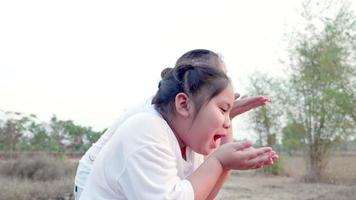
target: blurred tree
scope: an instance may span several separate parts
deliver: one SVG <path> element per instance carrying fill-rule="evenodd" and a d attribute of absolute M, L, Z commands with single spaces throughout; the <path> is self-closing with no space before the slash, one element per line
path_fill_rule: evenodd
<path fill-rule="evenodd" d="M 258 142 L 260 146 L 267 145 L 276 148 L 278 138 L 278 133 L 280 132 L 281 124 L 283 113 L 283 108 L 282 104 L 283 100 L 282 96 L 283 92 L 281 81 L 275 78 L 270 78 L 267 74 L 263 74 L 255 72 L 253 77 L 250 78 L 248 93 L 254 96 L 259 95 L 274 97 L 272 101 L 268 106 L 252 110 L 249 114 L 249 118 L 254 129 L 257 133 L 259 138 Z M 283 169 L 282 162 L 276 161 L 273 165 L 263 168 L 263 172 L 266 173 L 276 175 L 281 174 Z"/>
<path fill-rule="evenodd" d="M 84 139 L 85 142 L 80 149 L 80 152 L 84 152 L 88 149 L 89 149 L 92 144 L 95 143 L 106 130 L 106 129 L 101 132 L 99 132 L 93 131 L 91 127 L 85 127 L 85 135 Z"/>
<path fill-rule="evenodd" d="M 64 121 L 58 119 L 55 115 L 51 118 L 50 123 L 36 123 L 37 117 L 33 114 L 24 117 L 22 113 L 12 112 L 6 112 L 9 119 L 5 121 L 1 120 L 0 123 L 0 150 L 9 151 L 12 153 L 14 151 L 39 151 L 62 152 L 84 152 L 101 136 L 102 132 L 96 132 L 90 127 L 86 127 L 74 124 L 74 122 L 70 120 Z"/>
<path fill-rule="evenodd" d="M 15 151 L 16 144 L 20 141 L 20 137 L 22 136 L 21 130 L 22 132 L 22 128 L 18 120 L 10 119 L 8 119 L 0 130 L 0 142 L 4 151 Z"/>
<path fill-rule="evenodd" d="M 267 106 L 252 110 L 249 113 L 249 120 L 251 121 L 252 127 L 257 133 L 259 138 L 258 142 L 260 146 L 266 145 L 270 146 L 274 146 L 277 141 L 277 133 L 281 131 L 278 130 L 281 128 L 281 117 L 283 113 L 283 109 L 281 105 L 281 96 L 282 86 L 280 81 L 276 79 L 271 78 L 266 74 L 262 74 L 255 71 L 254 76 L 250 77 L 248 92 L 250 94 L 253 96 L 260 95 L 265 96 L 269 96 L 273 98 L 272 102 Z"/>
<path fill-rule="evenodd" d="M 51 126 L 54 134 L 57 138 L 55 143 L 60 149 L 60 151 L 66 151 L 85 152 L 89 148 L 91 144 L 97 141 L 101 134 L 100 132 L 93 131 L 91 127 L 87 127 L 76 125 L 73 121 L 69 120 L 65 121 L 52 118 L 51 122 L 53 122 Z"/>
<path fill-rule="evenodd" d="M 290 55 L 292 72 L 290 80 L 289 99 L 289 117 L 297 124 L 302 126 L 305 131 L 305 145 L 307 146 L 309 181 L 316 181 L 321 180 L 331 148 L 340 137 L 342 135 L 354 134 L 356 125 L 355 122 L 355 78 L 356 72 L 354 64 L 356 63 L 356 19 L 350 8 L 350 2 L 340 2 L 332 3 L 332 9 L 338 8 L 336 14 L 326 16 L 326 11 L 331 11 L 330 6 L 316 13 L 315 8 L 321 6 L 320 2 L 313 2 L 319 4 L 314 6 L 310 0 L 304 3 L 304 8 L 302 15 L 306 22 L 305 32 L 299 32 L 294 36 L 292 50 Z"/>
<path fill-rule="evenodd" d="M 83 144 L 83 140 L 85 133 L 85 128 L 74 124 L 73 121 L 69 120 L 70 121 L 64 121 L 63 124 L 65 129 L 66 135 L 69 141 L 67 148 L 70 148 L 71 150 L 78 151 Z"/>
<path fill-rule="evenodd" d="M 101 133 L 93 131 L 91 127 L 87 127 L 76 125 L 71 121 L 65 121 L 64 123 L 66 132 L 68 136 L 69 142 L 70 143 L 66 146 L 70 149 L 74 151 L 80 152 L 84 152 L 90 147 L 92 143 L 96 142 L 99 137 L 100 137 Z"/>
<path fill-rule="evenodd" d="M 65 128 L 62 120 L 58 120 L 56 116 L 54 115 L 53 115 L 50 121 L 50 129 L 49 134 L 50 138 L 49 143 L 49 150 L 55 152 L 64 152 L 65 148 L 64 142 L 65 136 Z"/>
<path fill-rule="evenodd" d="M 306 135 L 303 125 L 295 123 L 294 124 L 293 122 L 286 125 L 282 130 L 283 137 L 282 138 L 282 142 L 283 146 L 291 156 L 295 151 L 302 150 Z"/>
<path fill-rule="evenodd" d="M 47 151 L 51 148 L 49 146 L 50 142 L 50 138 L 47 131 L 43 125 L 42 124 L 38 124 L 34 122 L 32 122 L 28 129 L 33 135 L 31 139 L 30 138 L 31 150 L 42 151 Z"/>
<path fill-rule="evenodd" d="M 102 130 L 104 131 L 99 132 L 93 131 L 91 127 L 86 127 L 85 136 L 86 136 L 86 140 L 88 140 L 90 144 L 95 143 L 100 137 L 107 129 Z"/>
<path fill-rule="evenodd" d="M 24 135 L 25 129 L 26 131 L 25 124 L 29 121 L 29 117 L 19 117 L 23 114 L 19 113 L 10 113 L 15 115 L 17 117 L 13 118 L 7 119 L 2 127 L 0 127 L 0 140 L 1 148 L 0 150 L 4 150 L 6 152 L 10 152 L 10 156 L 14 151 L 21 150 L 21 147 L 27 146 L 26 141 L 26 136 Z M 15 119 L 17 118 L 21 118 L 19 119 Z"/>

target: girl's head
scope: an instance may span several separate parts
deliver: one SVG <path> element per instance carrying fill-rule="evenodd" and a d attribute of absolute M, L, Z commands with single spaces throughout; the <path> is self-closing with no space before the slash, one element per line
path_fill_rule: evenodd
<path fill-rule="evenodd" d="M 217 67 L 224 71 L 226 74 L 226 68 L 224 63 L 221 57 L 216 53 L 212 51 L 204 49 L 196 49 L 187 52 L 180 57 L 176 62 L 176 66 L 185 65 L 199 66 L 202 65 L 209 65 Z"/>
<path fill-rule="evenodd" d="M 176 96 L 180 93 L 185 93 L 194 104 L 195 110 L 194 115 L 198 113 L 202 105 L 224 90 L 230 83 L 230 81 L 226 74 L 224 73 L 216 67 L 203 65 L 199 66 L 185 65 L 180 65 L 172 69 L 166 70 L 168 69 L 163 70 L 161 74 L 163 75 L 162 79 L 159 83 L 159 88 L 157 92 L 152 101 L 152 104 L 154 104 L 156 109 L 160 112 L 165 119 L 169 119 L 176 114 L 175 101 Z"/>
<path fill-rule="evenodd" d="M 226 74 L 222 71 L 220 67 L 210 63 L 211 61 L 190 63 L 181 61 L 186 59 L 181 59 L 177 64 L 182 63 L 182 65 L 177 65 L 172 69 L 165 69 L 162 73 L 162 79 L 159 84 L 159 88 L 152 101 L 157 110 L 166 120 L 177 136 L 180 143 L 181 147 L 186 145 L 190 147 L 195 151 L 199 153 L 206 154 L 210 153 L 212 149 L 216 148 L 216 140 L 225 135 L 230 125 L 229 112 L 234 99 L 234 95 L 230 81 Z"/>
<path fill-rule="evenodd" d="M 216 73 L 216 76 L 218 76 L 222 77 L 230 82 L 229 78 L 225 75 L 226 69 L 225 65 L 220 56 L 216 53 L 212 51 L 204 49 L 195 49 L 185 53 L 177 60 L 174 68 L 168 68 L 164 69 L 161 73 L 161 77 L 162 79 L 159 84 L 159 89 L 154 98 L 152 102 L 156 107 L 156 108 L 164 117 L 168 113 L 173 113 L 174 110 L 172 105 L 167 107 L 169 101 L 173 100 L 176 94 L 180 92 L 190 92 L 181 90 L 177 84 L 180 82 L 187 83 L 194 83 L 190 80 L 177 80 L 184 78 L 191 78 L 192 80 L 200 78 L 204 81 L 205 77 L 202 76 L 209 76 L 207 73 Z M 217 88 L 217 93 L 221 92 L 221 88 L 225 87 L 228 84 L 224 83 L 216 83 L 214 87 L 210 82 L 213 82 L 210 77 L 209 82 L 202 83 L 204 82 L 202 80 L 199 84 L 199 88 L 209 84 L 213 87 Z M 196 99 L 196 105 L 199 109 L 202 102 Z M 202 69 L 198 70 L 194 69 L 197 67 L 204 67 L 211 69 Z M 190 85 L 186 85 L 182 88 L 189 89 Z M 197 93 L 198 89 L 196 87 L 194 91 L 189 91 L 192 92 Z M 214 72 L 220 70 L 224 73 L 218 72 Z M 191 71 L 189 73 L 185 74 L 187 71 Z M 204 75 L 203 71 L 205 70 L 206 72 Z M 217 77 L 215 77 L 215 79 L 220 79 Z M 215 92 L 213 90 L 209 92 Z"/>

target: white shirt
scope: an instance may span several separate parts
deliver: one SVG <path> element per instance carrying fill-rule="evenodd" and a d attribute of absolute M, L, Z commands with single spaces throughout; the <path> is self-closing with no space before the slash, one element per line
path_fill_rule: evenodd
<path fill-rule="evenodd" d="M 151 107 L 151 99 L 148 99 L 145 103 L 137 105 L 138 106 L 133 107 L 126 112 L 114 122 L 114 124 L 108 129 L 105 132 L 98 140 L 98 141 L 91 146 L 83 156 L 80 160 L 78 165 L 76 174 L 75 179 L 75 185 L 80 188 L 83 189 L 87 180 L 88 177 L 91 171 L 93 163 L 97 155 L 101 150 L 103 147 L 112 136 L 120 125 L 125 122 L 126 119 L 135 114 L 143 111 Z"/>
<path fill-rule="evenodd" d="M 182 158 L 180 148 L 177 140 L 171 129 L 166 122 L 151 105 L 148 110 L 134 115 L 125 120 L 106 144 L 97 156 L 88 180 L 80 199 L 84 200 L 99 199 L 181 199 L 187 200 L 194 199 L 194 192 L 191 183 L 185 178 L 195 171 L 204 159 L 203 155 L 198 154 L 188 149 L 187 161 Z"/>

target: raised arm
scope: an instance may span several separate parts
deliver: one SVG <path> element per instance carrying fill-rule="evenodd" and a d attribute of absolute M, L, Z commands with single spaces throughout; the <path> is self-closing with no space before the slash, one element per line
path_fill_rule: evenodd
<path fill-rule="evenodd" d="M 271 103 L 271 98 L 266 96 L 254 96 L 250 97 L 244 96 L 240 98 L 239 99 L 240 95 L 237 93 L 235 93 L 235 101 L 232 109 L 230 114 L 230 118 L 232 119 L 237 116 L 250 110 L 258 107 L 267 105 L 270 101 Z"/>

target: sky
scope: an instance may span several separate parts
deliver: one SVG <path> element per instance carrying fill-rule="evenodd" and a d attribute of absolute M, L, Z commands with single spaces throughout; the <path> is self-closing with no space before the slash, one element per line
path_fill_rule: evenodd
<path fill-rule="evenodd" d="M 172 67 L 179 56 L 192 49 L 203 48 L 215 51 L 222 55 L 233 83 L 235 90 L 245 96 L 248 77 L 257 71 L 278 76 L 284 75 L 286 65 L 279 61 L 287 59 L 286 47 L 286 39 L 293 26 L 297 24 L 299 15 L 297 11 L 302 1 L 294 0 L 280 0 L 268 1 L 260 0 L 238 1 L 221 0 L 217 1 L 203 0 L 190 1 L 184 0 L 151 0 L 109 1 L 41 0 L 25 1 L 12 0 L 0 2 L 0 110 L 22 112 L 26 114 L 35 114 L 44 121 L 48 121 L 53 114 L 64 120 L 72 120 L 76 123 L 85 126 L 91 126 L 96 130 L 107 128 L 122 112 L 132 106 L 145 100 L 156 92 L 161 70 L 167 67 Z M 250 137 L 242 132 L 248 133 L 245 115 L 233 122 L 237 130 L 241 130 L 236 137 Z"/>

